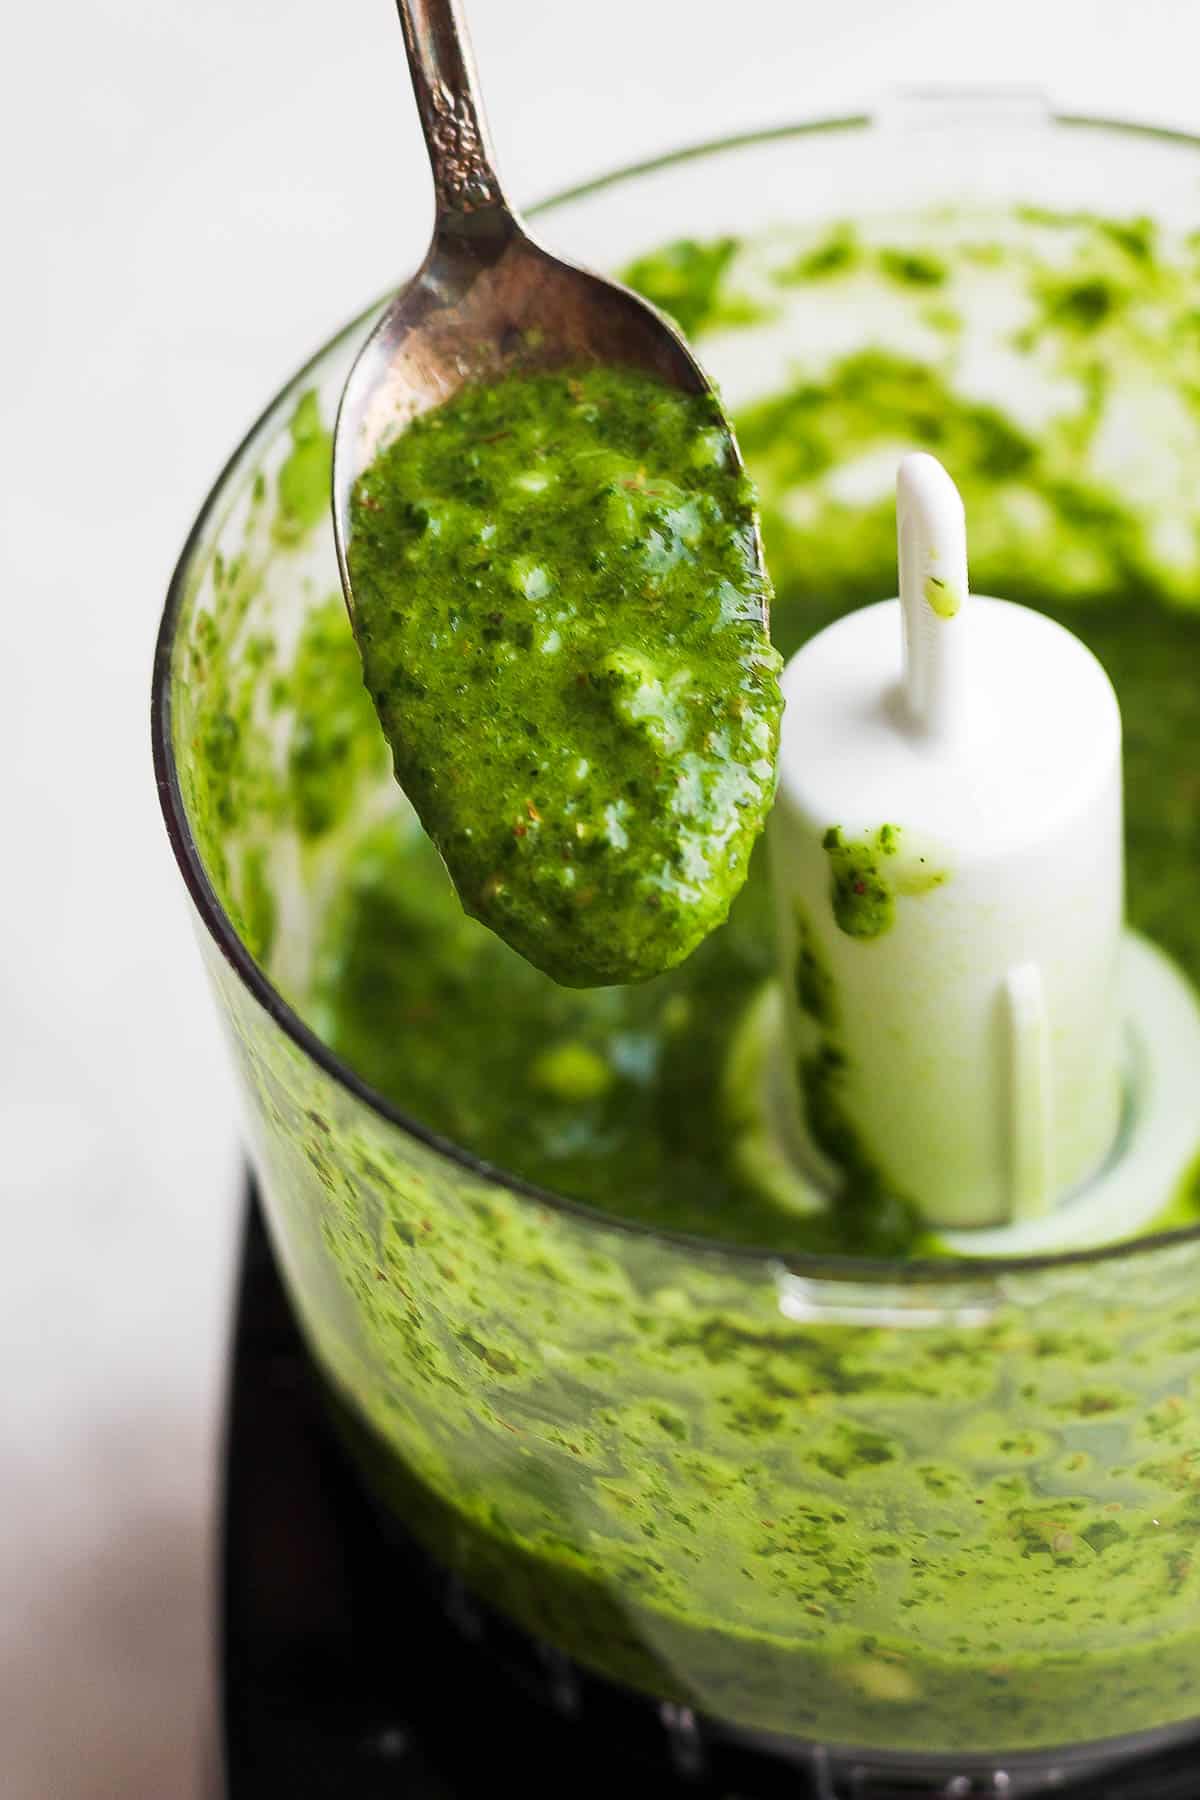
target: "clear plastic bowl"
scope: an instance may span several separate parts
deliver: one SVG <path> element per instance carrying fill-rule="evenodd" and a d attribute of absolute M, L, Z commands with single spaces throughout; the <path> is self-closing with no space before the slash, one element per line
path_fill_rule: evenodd
<path fill-rule="evenodd" d="M 376 1491 L 431 1554 L 510 1620 L 594 1674 L 743 1734 L 852 1747 L 936 1770 L 1016 1769 L 1068 1744 L 1105 1763 L 1200 1714 L 1200 1592 L 1192 1564 L 1200 1530 L 1200 1234 L 1190 1230 L 1100 1252 L 981 1267 L 805 1259 L 665 1236 L 507 1178 L 405 1116 L 334 1056 L 284 996 L 302 993 L 312 925 L 327 894 L 340 843 L 304 857 L 281 849 L 278 948 L 261 968 L 238 935 L 252 898 L 238 888 L 239 818 L 222 822 L 213 745 L 195 734 L 218 612 L 238 640 L 291 641 L 306 610 L 338 586 L 327 518 L 272 515 L 299 401 L 312 389 L 328 422 L 371 312 L 350 323 L 281 392 L 235 452 L 201 509 L 168 594 L 154 674 L 154 741 L 161 801 L 245 1094 L 248 1140 L 275 1251 L 312 1353 L 342 1405 Z M 1104 122 L 1053 118 L 1034 96 L 900 97 L 875 116 L 796 127 L 699 147 L 597 181 L 538 208 L 538 228 L 564 254 L 612 270 L 665 239 L 935 206 L 1021 203 L 1189 221 L 1200 198 L 1200 142 Z M 362 809 L 390 804 L 377 761 L 361 773 Z M 990 1533 L 986 1580 L 975 1574 L 982 1529 Z M 1109 1572 L 1138 1601 L 1111 1605 Z M 743 369 L 715 368 L 735 400 Z M 983 1505 L 1010 1483 L 1011 1505 Z"/>

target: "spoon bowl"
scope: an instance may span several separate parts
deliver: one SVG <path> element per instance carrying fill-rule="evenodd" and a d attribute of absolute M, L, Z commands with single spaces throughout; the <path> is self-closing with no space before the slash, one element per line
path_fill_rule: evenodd
<path fill-rule="evenodd" d="M 355 484 L 382 448 L 418 414 L 444 403 L 466 384 L 582 364 L 614 364 L 655 376 L 668 386 L 693 394 L 712 393 L 710 381 L 671 322 L 630 289 L 553 256 L 532 238 L 506 199 L 496 175 L 466 34 L 454 0 L 398 0 L 412 79 L 434 178 L 436 210 L 431 246 L 417 275 L 389 304 L 351 369 L 338 410 L 333 454 L 333 511 L 338 565 L 352 626 L 355 614 L 348 556 Z M 742 467 L 736 441 L 727 425 L 732 466 Z"/>

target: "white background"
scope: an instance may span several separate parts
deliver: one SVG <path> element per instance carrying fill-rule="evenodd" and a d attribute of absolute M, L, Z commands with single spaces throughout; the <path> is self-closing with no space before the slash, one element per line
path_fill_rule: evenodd
<path fill-rule="evenodd" d="M 191 1795 L 205 1669 L 208 1536 L 223 1334 L 236 1221 L 236 1145 L 222 1051 L 157 812 L 149 761 L 147 699 L 153 633 L 174 556 L 207 485 L 249 418 L 330 329 L 401 274 L 421 251 L 431 208 L 397 27 L 389 0 L 65 0 L 9 9 L 0 131 L 5 186 L 0 467 L 0 843 L 5 918 L 0 947 L 0 1787 L 6 1800 L 166 1800 Z M 1200 128 L 1195 0 L 935 0 L 600 0 L 472 0 L 471 17 L 501 166 L 518 201 L 680 141 L 870 102 L 892 84 L 1034 81 L 1065 107 Z"/>

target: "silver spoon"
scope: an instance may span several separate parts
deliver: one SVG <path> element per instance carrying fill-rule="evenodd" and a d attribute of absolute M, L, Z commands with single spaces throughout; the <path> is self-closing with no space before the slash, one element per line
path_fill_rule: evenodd
<path fill-rule="evenodd" d="M 333 453 L 333 513 L 339 570 L 352 625 L 354 606 L 347 558 L 353 488 L 380 449 L 417 415 L 445 401 L 465 384 L 510 373 L 589 363 L 613 363 L 654 374 L 668 385 L 690 393 L 711 392 L 711 384 L 678 332 L 657 310 L 627 288 L 558 259 L 535 242 L 506 200 L 496 175 L 467 36 L 455 0 L 397 0 L 413 84 L 434 178 L 436 211 L 431 245 L 418 275 L 391 302 L 352 367 L 338 410 Z M 740 470 L 740 455 L 730 430 L 731 459 Z"/>

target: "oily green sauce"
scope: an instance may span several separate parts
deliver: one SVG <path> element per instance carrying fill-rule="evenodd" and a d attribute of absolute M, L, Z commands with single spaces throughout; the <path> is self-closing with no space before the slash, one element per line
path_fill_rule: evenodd
<path fill-rule="evenodd" d="M 934 890 L 947 878 L 929 853 L 908 846 L 906 834 L 897 825 L 886 823 L 859 838 L 849 838 L 839 825 L 830 826 L 822 839 L 831 870 L 830 893 L 835 920 L 840 930 L 852 937 L 871 939 L 885 933 L 893 923 L 898 896 L 914 897 Z"/>
<path fill-rule="evenodd" d="M 326 924 L 312 1004 L 333 1047 L 406 1111 L 489 1162 L 538 1184 L 660 1226 L 790 1250 L 901 1253 L 928 1250 L 914 1207 L 859 1150 L 838 1104 L 840 1053 L 835 1031 L 802 1076 L 803 1093 L 853 1202 L 819 1215 L 781 1209 L 726 1080 L 741 1018 L 777 968 L 761 855 L 724 924 L 680 967 L 643 986 L 567 993 L 463 917 L 428 848 L 402 818 L 380 828 L 351 858 Z M 1200 609 L 1184 600 L 1179 572 L 1155 553 L 1163 531 L 1093 475 L 1090 446 L 1103 435 L 1108 376 L 1100 376 L 1100 339 L 1149 363 L 1154 330 L 1177 349 L 1188 286 L 1100 227 L 1052 225 L 1059 263 L 1065 234 L 1079 242 L 1055 286 L 1034 258 L 1021 273 L 1029 301 L 1020 354 L 1079 377 L 1080 402 L 1035 434 L 992 402 L 958 393 L 952 374 L 961 325 L 940 315 L 932 327 L 935 357 L 862 346 L 735 409 L 735 422 L 762 499 L 768 562 L 775 576 L 772 634 L 785 655 L 848 607 L 875 600 L 895 588 L 894 511 L 889 482 L 878 500 L 845 499 L 831 483 L 840 469 L 897 445 L 929 445 L 947 460 L 970 506 L 975 584 L 1037 606 L 1065 623 L 1095 651 L 1115 682 L 1124 715 L 1129 919 L 1200 981 L 1200 911 L 1192 901 L 1192 872 L 1200 855 L 1200 789 L 1183 745 L 1197 742 L 1193 670 L 1200 665 Z M 767 302 L 738 291 L 745 250 L 724 239 L 718 245 L 673 246 L 642 259 L 627 273 L 700 332 L 736 330 Z M 890 853 L 886 843 L 840 841 L 828 850 L 840 923 L 854 935 L 886 929 L 895 908 L 945 876 L 940 867 Z M 769 279 L 777 288 L 870 289 L 900 281 L 901 246 L 883 258 L 842 225 L 811 249 L 779 262 Z M 912 249 L 913 266 L 938 264 L 943 303 L 963 280 L 1018 266 L 1025 253 L 969 242 L 955 251 Z M 498 817 L 501 867 L 538 876 L 546 835 L 516 837 L 530 779 L 519 766 Z M 1125 297 L 1088 331 L 1062 295 L 1101 282 Z M 1149 324 L 1128 298 L 1138 281 L 1166 315 Z M 557 720 L 555 694 L 529 690 L 537 714 Z M 588 915 L 560 914 L 575 946 Z M 912 276 L 913 304 L 924 308 L 931 283 Z M 612 654 L 606 625 L 591 666 Z M 415 431 L 396 446 L 424 459 Z M 577 1087 L 552 1072 L 587 1068 Z M 483 806 L 490 791 L 482 779 L 467 788 Z M 494 728 L 479 694 L 485 747 Z"/>
<path fill-rule="evenodd" d="M 756 547 L 753 501 L 715 400 L 680 393 L 629 369 L 583 368 L 471 386 L 413 423 L 378 456 L 354 491 L 349 559 L 365 678 L 394 756 L 397 777 L 443 857 L 465 908 L 560 983 L 578 987 L 641 981 L 681 962 L 727 915 L 772 798 L 779 718 L 778 659 L 763 628 L 770 597 Z"/>

